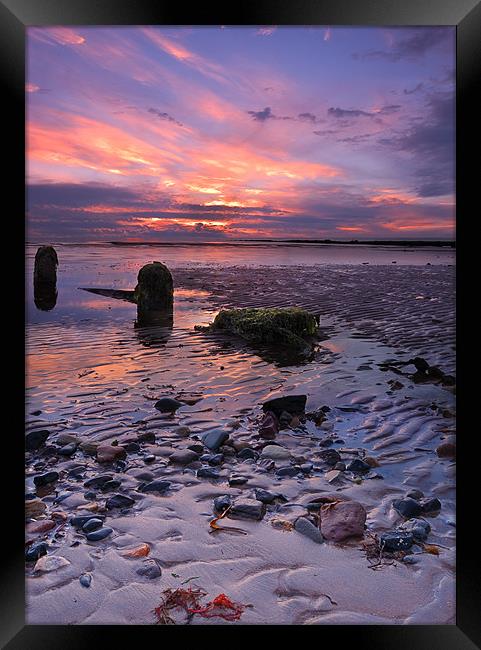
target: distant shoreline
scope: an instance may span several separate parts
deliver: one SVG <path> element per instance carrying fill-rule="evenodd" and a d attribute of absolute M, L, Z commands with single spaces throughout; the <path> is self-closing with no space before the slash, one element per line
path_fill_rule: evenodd
<path fill-rule="evenodd" d="M 288 240 L 274 239 L 241 239 L 236 241 L 194 242 L 155 242 L 151 241 L 147 242 L 114 241 L 94 242 L 53 242 L 53 245 L 74 246 L 103 246 L 107 245 L 122 246 L 145 246 L 154 247 L 197 246 L 251 246 L 268 245 L 291 246 L 317 245 L 330 246 L 371 246 L 408 247 L 417 248 L 422 247 L 455 249 L 455 240 L 353 240 L 347 241 L 322 239 L 292 239 Z M 31 242 L 27 242 L 27 245 L 42 245 L 39 243 Z"/>

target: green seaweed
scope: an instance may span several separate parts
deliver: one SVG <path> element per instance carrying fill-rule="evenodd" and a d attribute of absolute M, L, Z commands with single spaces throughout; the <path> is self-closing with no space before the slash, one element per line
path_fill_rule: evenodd
<path fill-rule="evenodd" d="M 309 352 L 312 347 L 312 339 L 316 335 L 319 325 L 319 318 L 298 307 L 288 308 L 256 308 L 230 309 L 219 311 L 212 324 L 207 327 L 196 326 L 197 330 L 210 332 L 223 331 L 239 336 L 250 342 L 263 345 L 284 347 L 299 352 Z"/>

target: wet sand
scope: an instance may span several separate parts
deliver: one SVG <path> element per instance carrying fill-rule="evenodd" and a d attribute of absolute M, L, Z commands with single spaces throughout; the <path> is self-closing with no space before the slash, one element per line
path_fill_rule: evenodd
<path fill-rule="evenodd" d="M 378 365 L 388 359 L 403 361 L 419 355 L 448 374 L 454 374 L 454 266 L 334 265 L 255 267 L 186 264 L 173 267 L 176 299 L 173 329 L 134 329 L 135 306 L 86 293 L 71 299 L 85 302 L 84 319 L 67 316 L 31 324 L 28 333 L 27 431 L 49 429 L 47 448 L 27 455 L 27 492 L 34 493 L 33 476 L 55 469 L 61 478 L 39 495 L 47 509 L 37 520 L 53 519 L 55 527 L 44 533 L 27 535 L 27 539 L 47 540 L 50 554 L 68 559 L 69 564 L 47 573 L 35 572 L 33 562 L 26 565 L 28 624 L 153 624 L 153 611 L 166 587 L 200 585 L 212 598 L 222 592 L 235 601 L 253 605 L 245 610 L 239 623 L 390 624 L 454 624 L 455 592 L 455 462 L 437 457 L 436 447 L 454 433 L 454 388 L 432 384 L 418 384 Z M 331 494 L 359 501 L 367 511 L 365 538 L 394 528 L 403 521 L 390 504 L 414 488 L 442 501 L 440 514 L 426 518 L 432 528 L 426 543 L 439 545 L 439 556 L 414 548 L 415 565 L 392 559 L 373 569 L 360 540 L 318 544 L 296 531 L 278 527 L 276 520 L 291 522 L 308 513 L 304 505 L 314 498 Z M 195 466 L 183 468 L 169 463 L 169 454 L 193 444 L 205 431 L 226 430 L 232 440 L 261 450 L 257 434 L 262 402 L 274 395 L 306 394 L 308 411 L 330 406 L 326 421 L 319 427 L 312 422 L 278 433 L 275 442 L 287 448 L 297 463 L 313 462 L 312 471 L 290 478 L 278 478 L 274 470 L 289 463 L 276 460 L 276 469 L 231 454 L 224 456 L 218 479 L 198 479 Z M 244 343 L 193 331 L 194 325 L 208 323 L 221 306 L 300 306 L 320 315 L 322 338 L 315 360 L 299 366 L 278 364 L 266 351 L 255 350 Z M 208 531 L 215 496 L 251 497 L 257 487 L 283 494 L 287 500 L 268 507 L 262 521 L 223 519 L 221 523 L 241 527 L 247 534 Z M 79 449 L 68 459 L 56 454 L 58 438 L 68 433 L 92 442 L 122 441 L 147 432 L 155 434 L 154 442 L 141 442 L 139 451 L 127 453 L 125 468 L 99 462 Z M 345 471 L 333 484 L 325 478 L 328 470 L 319 455 L 327 438 L 345 461 L 368 454 L 380 464 L 364 478 Z M 114 532 L 102 541 L 90 542 L 67 522 L 69 517 L 87 512 L 101 513 Z M 163 571 L 155 580 L 136 574 L 146 558 L 125 558 L 120 552 L 147 543 Z M 122 482 L 119 489 L 85 498 L 84 481 L 107 472 Z M 165 495 L 140 492 L 139 471 L 172 482 Z M 171 415 L 155 411 L 155 400 L 165 396 L 191 401 Z M 104 509 L 106 499 L 117 493 L 131 496 L 136 503 L 124 512 Z M 228 477 L 240 474 L 248 479 L 244 485 L 229 488 Z M 193 617 L 191 624 L 222 623 L 222 619 Z M 91 574 L 90 588 L 82 587 L 78 577 Z M 179 435 L 178 425 L 190 428 L 189 437 Z M 395 390 L 388 381 L 398 381 L 403 385 Z"/>

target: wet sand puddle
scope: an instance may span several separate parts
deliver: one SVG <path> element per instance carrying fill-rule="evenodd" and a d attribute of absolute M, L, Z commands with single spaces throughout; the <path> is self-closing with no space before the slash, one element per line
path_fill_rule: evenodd
<path fill-rule="evenodd" d="M 114 532 L 107 539 L 91 543 L 67 523 L 41 536 L 50 544 L 49 553 L 68 559 L 69 565 L 39 576 L 27 568 L 28 623 L 151 623 L 162 590 L 190 579 L 213 595 L 223 592 L 236 601 L 253 604 L 240 619 L 246 623 L 446 623 L 454 621 L 454 462 L 437 458 L 435 449 L 446 436 L 454 434 L 454 391 L 433 384 L 415 385 L 409 378 L 381 370 L 378 364 L 388 359 L 408 360 L 417 353 L 451 373 L 454 360 L 452 295 L 452 271 L 446 267 L 381 269 L 363 267 L 354 279 L 350 267 L 261 269 L 246 270 L 218 268 L 175 269 L 176 299 L 173 328 L 134 328 L 135 306 L 86 294 L 91 311 L 102 310 L 102 317 L 34 323 L 28 329 L 27 431 L 49 429 L 49 446 L 67 432 L 95 442 L 122 441 L 133 434 L 152 432 L 156 438 L 126 456 L 125 466 L 99 463 L 78 449 L 71 458 L 36 455 L 27 458 L 27 492 L 34 492 L 33 475 L 53 469 L 61 474 L 54 487 L 39 491 L 48 513 L 78 514 L 96 506 Z M 440 515 L 428 519 L 432 529 L 428 542 L 441 545 L 439 556 L 423 553 L 415 565 L 394 562 L 372 571 L 358 540 L 344 545 L 317 544 L 295 531 L 275 528 L 274 519 L 293 521 L 309 499 L 336 492 L 361 502 L 368 512 L 367 531 L 380 534 L 401 522 L 390 503 L 414 487 L 443 502 Z M 306 393 L 309 412 L 329 405 L 328 419 L 318 428 L 312 422 L 279 432 L 276 442 L 286 447 L 294 458 L 315 463 L 310 473 L 280 480 L 268 466 L 231 456 L 220 467 L 219 479 L 198 479 L 195 470 L 170 465 L 168 454 L 193 444 L 205 431 L 225 429 L 235 441 L 250 440 L 257 429 L 261 403 L 272 395 Z M 245 344 L 195 332 L 192 326 L 209 322 L 221 306 L 279 306 L 296 304 L 320 313 L 324 336 L 314 361 L 300 366 L 277 365 Z M 288 501 L 269 507 L 263 521 L 239 521 L 247 535 L 209 533 L 213 497 L 225 494 L 251 496 L 256 487 L 282 493 Z M 346 462 L 364 450 L 380 463 L 361 480 L 348 472 L 331 484 L 317 455 L 326 438 Z M 123 557 L 120 551 L 146 543 L 162 568 L 162 576 L 152 581 L 136 573 L 144 560 Z M 117 490 L 85 498 L 84 481 L 101 474 L 110 474 L 121 483 Z M 165 495 L 139 492 L 139 471 L 173 483 Z M 168 395 L 189 402 L 171 415 L 155 411 L 155 400 Z M 106 499 L 116 493 L 127 494 L 136 501 L 129 510 L 102 510 Z M 228 480 L 233 474 L 248 477 L 244 485 L 229 488 Z M 93 577 L 89 590 L 80 585 L 79 577 L 87 572 Z M 179 436 L 178 425 L 190 427 L 190 437 Z M 220 622 L 195 616 L 192 624 Z M 403 384 L 394 390 L 388 380 Z"/>

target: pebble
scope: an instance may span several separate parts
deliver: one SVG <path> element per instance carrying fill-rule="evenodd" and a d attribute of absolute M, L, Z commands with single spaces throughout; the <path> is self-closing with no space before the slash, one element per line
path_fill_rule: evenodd
<path fill-rule="evenodd" d="M 45 442 L 50 434 L 49 430 L 35 430 L 37 431 L 32 431 L 26 434 L 25 441 L 25 446 L 27 451 L 34 451 L 40 448 Z"/>
<path fill-rule="evenodd" d="M 38 542 L 33 544 L 28 547 L 25 553 L 25 561 L 30 562 L 37 561 L 40 557 L 46 555 L 48 550 L 48 544 L 44 542 Z"/>
<path fill-rule="evenodd" d="M 209 467 L 203 467 L 198 470 L 197 471 L 197 478 L 217 479 L 221 476 L 220 475 L 219 471 L 213 468 Z"/>
<path fill-rule="evenodd" d="M 92 500 L 96 499 L 97 495 L 95 491 L 94 491 L 91 490 L 84 493 L 84 498 L 88 500 Z"/>
<path fill-rule="evenodd" d="M 275 460 L 287 460 L 291 458 L 291 453 L 285 448 L 281 446 L 277 445 L 268 445 L 262 449 L 261 456 L 263 458 L 267 458 Z"/>
<path fill-rule="evenodd" d="M 305 517 L 301 517 L 296 520 L 294 527 L 296 531 L 308 537 L 313 541 L 317 543 L 323 543 L 324 540 L 318 528 L 313 524 Z"/>
<path fill-rule="evenodd" d="M 421 505 L 416 501 L 413 498 L 407 497 L 406 498 L 393 501 L 392 506 L 396 512 L 402 516 L 407 519 L 417 517 L 421 514 L 422 510 Z"/>
<path fill-rule="evenodd" d="M 416 489 L 414 489 L 407 492 L 405 496 L 415 500 L 419 500 L 423 498 L 425 494 L 421 491 Z"/>
<path fill-rule="evenodd" d="M 272 412 L 279 418 L 284 411 L 291 415 L 298 415 L 304 413 L 307 400 L 307 395 L 290 395 L 281 397 L 273 398 L 263 403 L 262 407 L 264 412 Z"/>
<path fill-rule="evenodd" d="M 161 568 L 158 563 L 155 559 L 148 559 L 143 562 L 143 566 L 142 566 L 136 570 L 137 574 L 150 579 L 154 579 L 160 577 L 162 574 Z"/>
<path fill-rule="evenodd" d="M 366 519 L 366 510 L 361 504 L 355 501 L 339 501 L 323 505 L 320 510 L 320 530 L 324 538 L 330 541 L 339 542 L 352 537 L 361 537 L 364 533 L 364 527 Z"/>
<path fill-rule="evenodd" d="M 30 522 L 26 527 L 26 532 L 30 534 L 36 534 L 46 532 L 51 529 L 55 527 L 55 522 L 48 519 L 42 520 Z"/>
<path fill-rule="evenodd" d="M 456 458 L 456 444 L 447 442 L 443 443 L 436 448 L 436 452 L 439 458 Z"/>
<path fill-rule="evenodd" d="M 313 469 L 313 463 L 304 463 L 300 465 L 300 467 L 301 471 L 306 474 L 310 473 Z"/>
<path fill-rule="evenodd" d="M 217 451 L 220 446 L 225 443 L 229 436 L 228 432 L 222 431 L 214 431 L 206 433 L 202 436 L 202 440 L 204 444 L 208 448 L 213 451 Z"/>
<path fill-rule="evenodd" d="M 149 454 L 143 457 L 143 461 L 147 464 L 149 464 L 155 461 L 156 458 L 154 454 Z"/>
<path fill-rule="evenodd" d="M 204 454 L 198 459 L 203 462 L 207 462 L 211 465 L 216 466 L 220 465 L 224 459 L 223 454 Z"/>
<path fill-rule="evenodd" d="M 76 528 L 82 528 L 89 521 L 93 519 L 98 519 L 102 521 L 105 517 L 98 515 L 94 515 L 88 514 L 90 515 L 81 515 L 75 516 L 70 519 L 70 524 Z"/>
<path fill-rule="evenodd" d="M 96 454 L 96 458 L 99 463 L 103 463 L 112 462 L 126 457 L 126 452 L 124 448 L 118 445 L 102 444 L 97 447 Z"/>
<path fill-rule="evenodd" d="M 189 449 L 185 449 L 183 450 L 176 451 L 171 455 L 169 457 L 169 462 L 175 464 L 183 465 L 187 465 L 194 461 L 198 460 L 199 457 L 197 453 Z"/>
<path fill-rule="evenodd" d="M 144 470 L 137 471 L 139 470 L 132 472 L 132 476 L 138 480 L 141 481 L 146 481 L 148 482 L 153 480 L 155 475 L 151 472 Z"/>
<path fill-rule="evenodd" d="M 248 479 L 247 477 L 239 476 L 233 476 L 229 478 L 228 483 L 229 481 L 229 486 L 233 487 L 243 485 L 247 483 Z"/>
<path fill-rule="evenodd" d="M 398 529 L 406 532 L 411 533 L 415 540 L 418 541 L 424 542 L 427 538 L 431 530 L 431 527 L 429 523 L 421 519 L 410 519 L 399 526 Z"/>
<path fill-rule="evenodd" d="M 191 429 L 187 426 L 176 426 L 172 431 L 172 432 L 180 437 L 188 437 L 191 433 Z"/>
<path fill-rule="evenodd" d="M 50 572 L 66 566 L 70 565 L 70 563 L 66 558 L 59 556 L 49 555 L 45 555 L 38 560 L 34 568 L 35 571 L 46 572 Z"/>
<path fill-rule="evenodd" d="M 406 555 L 402 558 L 402 562 L 406 564 L 415 564 L 419 563 L 420 559 L 421 558 L 414 556 L 416 555 Z"/>
<path fill-rule="evenodd" d="M 72 443 L 65 445 L 58 449 L 57 452 L 60 455 L 69 457 L 73 455 L 75 452 L 77 448 L 77 443 Z"/>
<path fill-rule="evenodd" d="M 432 498 L 426 499 L 421 501 L 420 503 L 423 514 L 430 514 L 440 512 L 442 505 L 438 498 Z"/>
<path fill-rule="evenodd" d="M 79 581 L 82 586 L 86 588 L 89 588 L 91 584 L 92 580 L 92 576 L 89 574 L 83 574 L 79 577 Z"/>
<path fill-rule="evenodd" d="M 346 466 L 344 462 L 339 462 L 335 464 L 333 468 L 335 470 L 341 471 L 342 472 L 346 470 Z"/>
<path fill-rule="evenodd" d="M 121 485 L 121 481 L 119 480 L 112 480 L 104 483 L 101 489 L 103 493 L 112 490 L 118 489 Z"/>
<path fill-rule="evenodd" d="M 276 471 L 276 475 L 279 477 L 293 477 L 297 475 L 300 471 L 300 467 L 298 466 L 286 466 L 280 468 Z"/>
<path fill-rule="evenodd" d="M 58 472 L 52 471 L 44 474 L 35 476 L 34 479 L 34 484 L 38 487 L 43 486 L 56 481 L 60 478 Z"/>
<path fill-rule="evenodd" d="M 93 518 L 88 520 L 82 527 L 82 531 L 89 533 L 98 529 L 102 527 L 103 525 L 103 520 L 97 517 L 93 517 Z"/>
<path fill-rule="evenodd" d="M 158 492 L 162 493 L 168 490 L 171 484 L 171 482 L 163 480 L 154 480 L 140 487 L 140 492 Z"/>
<path fill-rule="evenodd" d="M 327 449 L 318 453 L 318 456 L 327 464 L 331 466 L 335 465 L 341 461 L 341 456 L 336 450 L 332 449 Z"/>
<path fill-rule="evenodd" d="M 133 506 L 135 502 L 132 498 L 125 495 L 117 494 L 107 500 L 105 505 L 108 510 L 116 508 L 125 508 Z"/>
<path fill-rule="evenodd" d="M 262 489 L 256 489 L 255 492 L 255 499 L 265 504 L 271 504 L 275 500 L 278 495 Z"/>
<path fill-rule="evenodd" d="M 359 459 L 354 459 L 349 462 L 346 466 L 346 470 L 356 473 L 362 473 L 366 472 L 370 470 L 370 465 L 363 461 Z"/>
<path fill-rule="evenodd" d="M 100 488 L 106 483 L 113 479 L 113 475 L 109 474 L 106 474 L 89 479 L 83 483 L 84 487 L 89 488 Z"/>
<path fill-rule="evenodd" d="M 265 504 L 253 499 L 246 499 L 244 500 L 240 500 L 234 503 L 228 514 L 229 517 L 254 520 L 260 520 L 264 517 L 266 510 Z"/>
<path fill-rule="evenodd" d="M 385 550 L 391 552 L 410 549 L 414 541 L 413 533 L 406 531 L 390 531 L 392 532 L 383 533 L 379 539 Z"/>
<path fill-rule="evenodd" d="M 335 469 L 328 471 L 324 476 L 324 477 L 329 483 L 335 482 L 334 481 L 339 478 L 342 473 L 340 470 L 336 470 Z"/>
<path fill-rule="evenodd" d="M 198 443 L 194 443 L 194 444 L 188 446 L 187 449 L 194 451 L 197 454 L 202 454 L 204 451 L 204 447 L 202 444 Z"/>
<path fill-rule="evenodd" d="M 185 404 L 175 399 L 167 397 L 164 397 L 157 401 L 154 406 L 157 410 L 163 413 L 170 413 L 174 412 L 181 407 L 186 405 Z"/>
<path fill-rule="evenodd" d="M 25 516 L 28 518 L 35 517 L 41 514 L 45 511 L 47 507 L 45 503 L 38 498 L 34 498 L 25 501 Z"/>
<path fill-rule="evenodd" d="M 103 539 L 109 536 L 113 531 L 113 529 L 108 527 L 104 527 L 106 528 L 100 528 L 91 532 L 87 533 L 86 537 L 88 541 L 98 541 Z"/>
<path fill-rule="evenodd" d="M 225 510 L 232 504 L 232 500 L 230 495 L 223 495 L 215 498 L 213 504 L 213 508 L 214 512 L 221 514 Z"/>
<path fill-rule="evenodd" d="M 258 458 L 259 454 L 251 448 L 247 447 L 244 447 L 246 448 L 241 449 L 237 455 L 238 458 L 242 460 L 252 459 L 255 460 Z"/>

